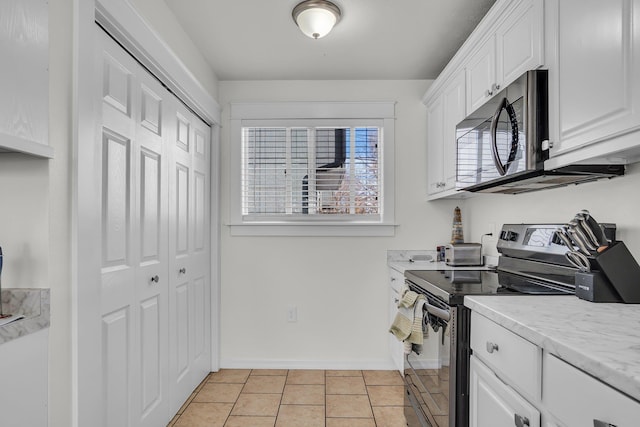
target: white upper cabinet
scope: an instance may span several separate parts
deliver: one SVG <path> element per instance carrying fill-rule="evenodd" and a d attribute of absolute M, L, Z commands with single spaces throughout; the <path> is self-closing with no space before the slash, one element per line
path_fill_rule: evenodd
<path fill-rule="evenodd" d="M 640 129 L 640 37 L 640 0 L 547 0 L 547 17 L 549 33 L 550 67 L 550 113 L 551 121 L 550 138 L 553 145 L 551 152 L 553 166 L 579 161 L 616 161 L 629 162 L 640 153 L 640 146 L 637 135 L 629 134 Z"/>
<path fill-rule="evenodd" d="M 543 27 L 544 17 L 542 1 L 538 0 L 525 0 L 516 3 L 505 11 L 503 17 L 495 28 L 475 51 L 466 66 L 467 80 L 467 111 L 474 111 L 489 99 L 528 70 L 539 68 L 543 63 L 544 40 Z"/>
<path fill-rule="evenodd" d="M 430 196 L 450 190 L 454 190 L 456 181 L 456 125 L 465 118 L 465 87 L 464 70 L 460 70 L 445 85 L 441 93 L 427 105 L 428 137 L 428 192 Z"/>
<path fill-rule="evenodd" d="M 427 122 L 428 126 L 427 133 L 428 144 L 427 148 L 428 180 L 428 192 L 430 195 L 444 191 L 445 183 L 443 179 L 443 111 L 442 93 L 440 95 L 427 105 Z"/>
<path fill-rule="evenodd" d="M 539 0 L 524 0 L 513 9 L 497 29 L 496 34 L 496 84 L 504 87 L 513 82 L 528 70 L 536 69 L 543 65 L 544 59 L 544 17 L 543 2 Z"/>
<path fill-rule="evenodd" d="M 48 144 L 48 115 L 49 111 L 48 100 L 48 0 L 1 0 L 0 5 L 0 54 L 2 61 L 0 68 L 0 130 L 0 152 L 21 152 L 47 158 L 53 157 L 53 150 Z"/>
<path fill-rule="evenodd" d="M 466 67 L 467 101 L 467 108 L 470 112 L 474 111 L 492 97 L 498 88 L 496 80 L 496 60 L 495 37 L 491 36 L 488 40 L 485 41 L 469 60 Z"/>
<path fill-rule="evenodd" d="M 442 151 L 443 159 L 443 178 L 445 190 L 450 190 L 455 188 L 456 180 L 456 166 L 457 150 L 456 125 L 466 117 L 465 93 L 465 78 L 464 71 L 461 70 L 454 75 L 449 83 L 447 83 L 443 92 L 443 147 Z"/>

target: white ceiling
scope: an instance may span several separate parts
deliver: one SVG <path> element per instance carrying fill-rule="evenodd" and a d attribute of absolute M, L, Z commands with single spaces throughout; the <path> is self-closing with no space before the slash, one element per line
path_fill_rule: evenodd
<path fill-rule="evenodd" d="M 433 79 L 437 76 L 495 0 L 333 0 L 343 11 L 342 19 L 329 35 L 322 39 L 314 40 L 303 35 L 292 20 L 291 11 L 300 0 L 164 0 L 211 66 L 219 80 L 238 80 L 395 79 Z"/>

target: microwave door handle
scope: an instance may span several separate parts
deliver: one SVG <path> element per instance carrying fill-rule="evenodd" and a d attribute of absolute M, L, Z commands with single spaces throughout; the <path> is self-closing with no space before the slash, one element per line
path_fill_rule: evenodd
<path fill-rule="evenodd" d="M 509 166 L 516 158 L 519 140 L 517 116 L 513 107 L 506 98 L 503 98 L 495 112 L 491 122 L 491 127 L 492 155 L 494 163 L 498 172 L 501 176 L 505 175 Z M 506 111 L 509 119 L 512 136 L 511 146 L 507 162 L 504 165 L 500 160 L 497 143 L 497 128 L 502 110 Z"/>

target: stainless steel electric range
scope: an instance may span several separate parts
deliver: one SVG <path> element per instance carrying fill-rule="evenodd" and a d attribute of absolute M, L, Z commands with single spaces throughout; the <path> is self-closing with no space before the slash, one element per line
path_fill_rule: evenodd
<path fill-rule="evenodd" d="M 405 413 L 409 427 L 468 427 L 470 332 L 470 310 L 463 306 L 464 295 L 497 295 L 501 294 L 562 295 L 575 293 L 574 278 L 576 270 L 564 256 L 568 249 L 555 235 L 555 230 L 562 224 L 505 224 L 498 238 L 497 249 L 501 255 L 496 269 L 487 271 L 477 270 L 410 270 L 405 272 L 405 282 L 410 289 L 425 295 L 427 300 L 423 310 L 425 330 L 424 345 L 419 354 L 413 351 L 406 357 L 405 370 L 406 402 Z M 615 224 L 603 224 L 608 239 L 615 240 Z"/>

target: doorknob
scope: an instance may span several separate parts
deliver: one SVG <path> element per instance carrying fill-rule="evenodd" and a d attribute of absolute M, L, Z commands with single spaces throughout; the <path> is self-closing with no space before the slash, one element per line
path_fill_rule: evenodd
<path fill-rule="evenodd" d="M 530 422 L 528 418 L 522 416 L 517 414 L 515 414 L 514 417 L 514 422 L 516 427 L 521 427 L 530 426 Z"/>
<path fill-rule="evenodd" d="M 150 278 L 152 279 L 150 279 L 152 283 L 153 282 L 158 283 L 159 281 L 159 276 L 157 275 L 154 276 Z"/>
<path fill-rule="evenodd" d="M 499 345 L 491 342 L 487 342 L 486 345 L 486 349 L 488 353 L 492 353 L 499 350 Z"/>

